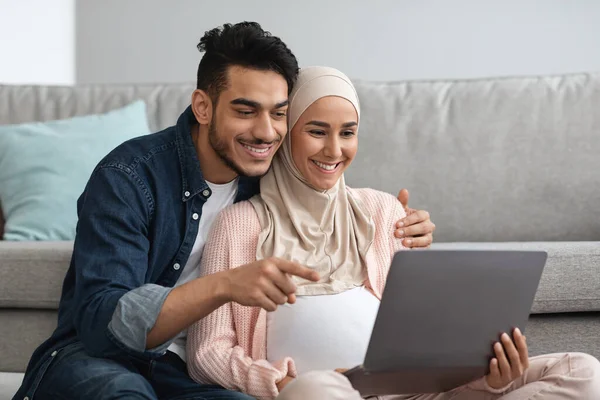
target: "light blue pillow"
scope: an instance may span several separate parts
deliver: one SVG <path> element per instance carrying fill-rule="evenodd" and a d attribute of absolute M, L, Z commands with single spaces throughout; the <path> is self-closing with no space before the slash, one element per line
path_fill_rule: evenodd
<path fill-rule="evenodd" d="M 4 240 L 74 240 L 77 220 L 76 204 L 93 170 L 100 160 L 118 145 L 129 139 L 149 133 L 145 102 L 137 101 L 122 108 L 107 113 L 54 121 L 0 126 L 0 203 L 5 219 Z"/>

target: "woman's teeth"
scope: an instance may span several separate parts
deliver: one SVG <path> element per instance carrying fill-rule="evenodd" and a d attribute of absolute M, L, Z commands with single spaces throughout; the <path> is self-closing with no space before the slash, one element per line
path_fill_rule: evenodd
<path fill-rule="evenodd" d="M 253 152 L 259 153 L 263 153 L 267 152 L 270 148 L 259 149 L 259 148 L 252 147 L 248 145 L 244 144 L 242 144 L 243 146 Z"/>
<path fill-rule="evenodd" d="M 326 164 L 313 160 L 312 160 L 317 166 L 325 170 L 331 171 L 333 170 L 337 167 L 339 163 L 332 165 Z"/>

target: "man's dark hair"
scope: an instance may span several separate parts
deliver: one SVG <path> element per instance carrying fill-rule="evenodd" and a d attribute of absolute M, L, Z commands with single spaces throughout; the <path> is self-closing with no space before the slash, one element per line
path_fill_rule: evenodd
<path fill-rule="evenodd" d="M 197 75 L 197 88 L 203 90 L 208 93 L 212 100 L 216 102 L 220 94 L 227 87 L 227 71 L 230 66 L 236 66 L 267 71 L 273 71 L 281 75 L 287 80 L 289 95 L 298 75 L 298 64 L 295 56 L 280 38 L 273 36 L 268 32 L 263 30 L 257 22 L 243 22 L 235 24 L 227 24 L 206 32 L 197 46 L 198 50 L 205 53 L 199 65 Z"/>

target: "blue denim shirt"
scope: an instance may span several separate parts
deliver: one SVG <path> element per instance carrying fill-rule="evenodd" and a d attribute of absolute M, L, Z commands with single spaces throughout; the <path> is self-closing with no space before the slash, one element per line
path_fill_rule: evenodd
<path fill-rule="evenodd" d="M 160 132 L 131 140 L 119 146 L 101 161 L 92 174 L 83 193 L 78 201 L 78 222 L 72 260 L 64 281 L 58 316 L 58 325 L 52 336 L 35 351 L 30 361 L 23 385 L 17 396 L 33 393 L 53 359 L 64 347 L 76 341 L 82 342 L 88 353 L 93 356 L 118 359 L 133 357 L 137 362 L 150 361 L 164 354 L 170 342 L 165 343 L 153 349 L 146 350 L 146 336 L 153 326 L 164 301 L 179 277 L 195 242 L 203 206 L 211 192 L 203 177 L 196 151 L 191 138 L 191 126 L 197 122 L 189 107 L 179 118 L 176 125 Z M 240 177 L 236 202 L 248 199 L 259 192 L 259 179 Z"/>

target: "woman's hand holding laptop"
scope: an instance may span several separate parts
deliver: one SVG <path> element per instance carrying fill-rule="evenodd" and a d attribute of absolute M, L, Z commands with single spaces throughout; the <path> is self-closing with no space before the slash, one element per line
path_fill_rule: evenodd
<path fill-rule="evenodd" d="M 501 336 L 501 342 L 494 343 L 494 350 L 496 357 L 490 361 L 490 373 L 485 377 L 489 386 L 495 389 L 500 389 L 509 385 L 515 380 L 521 377 L 529 365 L 528 349 L 525 337 L 517 327 L 513 332 L 514 341 L 505 332 Z"/>
<path fill-rule="evenodd" d="M 515 380 L 521 377 L 529 366 L 529 359 L 526 338 L 517 327 L 513 332 L 514 341 L 507 333 L 503 333 L 500 338 L 500 342 L 496 342 L 493 347 L 495 355 L 490 361 L 490 373 L 485 377 L 488 385 L 493 389 L 499 390 L 508 386 Z M 349 370 L 341 368 L 339 368 L 334 371 L 343 374 Z"/>

